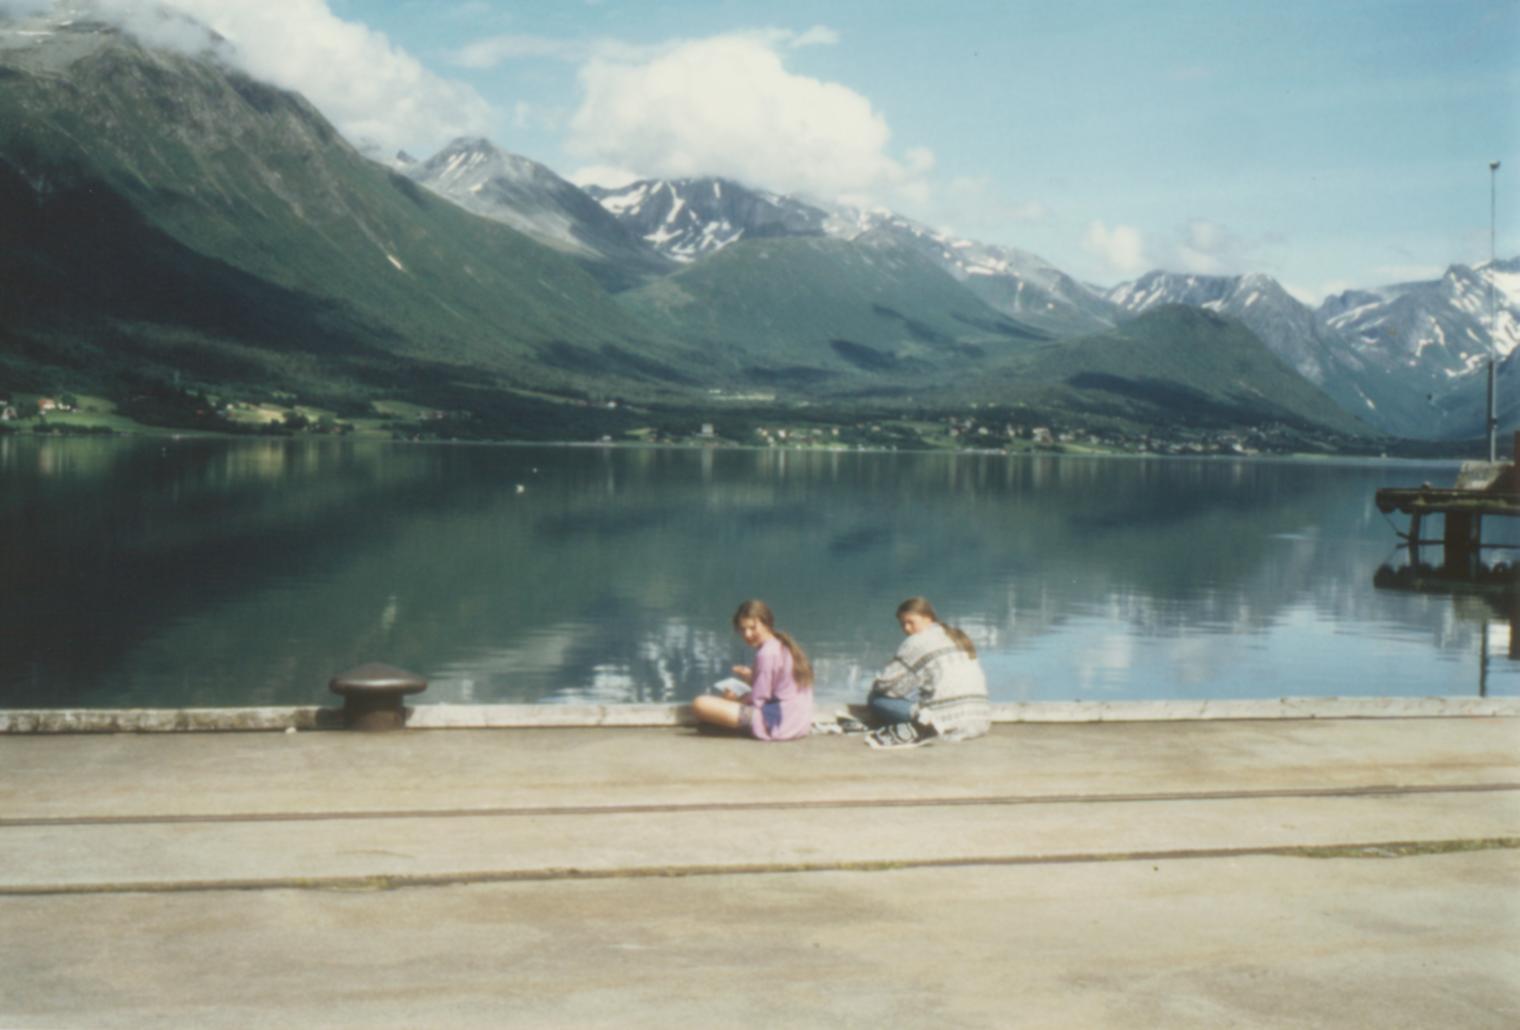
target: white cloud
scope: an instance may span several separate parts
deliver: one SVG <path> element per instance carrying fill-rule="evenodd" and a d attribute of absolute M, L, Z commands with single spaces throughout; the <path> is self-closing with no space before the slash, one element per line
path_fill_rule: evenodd
<path fill-rule="evenodd" d="M 50 3 L 58 16 L 88 16 L 119 26 L 146 45 L 194 54 L 216 51 L 225 58 L 235 61 L 237 54 L 225 41 L 219 40 L 209 27 L 189 13 L 166 5 L 138 0 L 79 0 L 75 3 Z"/>
<path fill-rule="evenodd" d="M 789 46 L 796 48 L 819 45 L 835 45 L 841 40 L 838 32 L 826 26 L 816 25 L 790 39 Z"/>
<path fill-rule="evenodd" d="M 510 61 L 546 60 L 572 64 L 581 64 L 596 58 L 626 62 L 647 61 L 678 46 L 682 41 L 648 44 L 632 43 L 610 37 L 571 39 L 530 34 L 507 33 L 484 37 L 451 53 L 447 60 L 458 66 L 477 70 L 490 69 Z M 796 35 L 786 30 L 761 30 L 746 35 L 777 46 L 784 45 Z"/>
<path fill-rule="evenodd" d="M 1084 241 L 1085 250 L 1103 260 L 1111 271 L 1127 277 L 1153 268 L 1196 275 L 1223 276 L 1255 272 L 1276 273 L 1281 265 L 1280 254 L 1287 241 L 1275 233 L 1246 239 L 1224 224 L 1205 218 L 1195 218 L 1169 232 L 1153 232 L 1129 225 L 1118 225 L 1110 228 L 1103 221 L 1094 221 L 1089 225 Z"/>
<path fill-rule="evenodd" d="M 575 169 L 565 177 L 573 183 L 582 187 L 593 185 L 614 189 L 630 184 L 645 177 L 639 173 L 623 167 L 608 165 L 589 165 Z"/>
<path fill-rule="evenodd" d="M 905 155 L 907 171 L 914 175 L 925 175 L 932 171 L 936 164 L 936 157 L 931 149 L 923 147 L 909 148 Z"/>
<path fill-rule="evenodd" d="M 495 67 L 507 61 L 521 59 L 547 59 L 576 62 L 588 58 L 595 48 L 596 44 L 523 34 L 501 34 L 478 40 L 456 51 L 450 61 L 459 66 L 472 69 L 486 69 Z"/>
<path fill-rule="evenodd" d="M 490 105 L 469 86 L 437 76 L 378 31 L 335 16 L 325 0 L 94 0 L 93 5 L 102 15 L 157 44 L 190 48 L 196 44 L 181 20 L 163 15 L 166 8 L 188 15 L 223 36 L 232 45 L 235 62 L 252 76 L 303 94 L 351 140 L 372 141 L 387 149 L 410 148 L 433 149 L 455 135 L 486 134 L 495 120 Z M 165 35 L 172 30 L 186 35 L 180 41 Z"/>
<path fill-rule="evenodd" d="M 1205 275 L 1219 275 L 1236 269 L 1240 262 L 1242 248 L 1238 239 L 1221 224 L 1205 219 L 1193 219 L 1182 230 L 1176 249 L 1176 266 L 1186 272 Z"/>
<path fill-rule="evenodd" d="M 479 39 L 453 52 L 449 59 L 456 65 L 472 69 L 489 69 L 514 60 L 548 60 L 579 64 L 595 59 L 627 63 L 647 62 L 701 41 L 689 39 L 679 39 L 650 44 L 631 43 L 611 37 L 575 39 L 527 34 L 504 33 Z M 780 28 L 764 28 L 738 31 L 719 38 L 748 40 L 770 49 L 794 49 L 837 44 L 841 36 L 834 30 L 820 24 L 801 32 Z"/>
<path fill-rule="evenodd" d="M 1349 281 L 1342 279 L 1332 279 L 1322 283 L 1317 287 L 1309 287 L 1296 282 L 1280 281 L 1280 285 L 1293 297 L 1307 306 L 1316 308 L 1327 298 L 1341 293 L 1354 287 Z"/>
<path fill-rule="evenodd" d="M 1099 258 L 1113 271 L 1126 276 L 1136 275 L 1153 267 L 1146 254 L 1143 238 L 1139 230 L 1131 226 L 1117 225 L 1110 229 L 1105 223 L 1095 219 L 1089 226 L 1084 241 L 1084 248 Z"/>
<path fill-rule="evenodd" d="M 885 119 L 863 95 L 843 86 L 788 71 L 779 50 L 798 41 L 821 42 L 824 34 L 815 29 L 799 34 L 771 29 L 676 43 L 651 54 L 615 56 L 603 49 L 581 67 L 582 102 L 571 121 L 567 150 L 588 162 L 630 168 L 652 176 L 722 175 L 762 188 L 834 199 L 844 195 L 869 196 L 881 202 L 921 199 L 935 158 L 930 150 L 915 147 L 902 162 L 888 154 L 890 132 Z"/>

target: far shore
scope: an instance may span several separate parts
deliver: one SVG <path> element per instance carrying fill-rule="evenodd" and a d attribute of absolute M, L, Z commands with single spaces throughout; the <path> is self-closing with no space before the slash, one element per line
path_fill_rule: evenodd
<path fill-rule="evenodd" d="M 915 454 L 1023 458 L 1035 457 L 1204 460 L 1209 461 L 1355 462 L 1394 465 L 1455 465 L 1475 459 L 1457 454 L 1423 456 L 1383 453 L 1329 452 L 1253 452 L 1241 453 L 1149 451 L 1056 443 L 1000 448 L 937 446 L 907 447 L 858 445 L 774 444 L 765 446 L 726 440 L 686 440 L 654 442 L 643 440 L 539 440 L 517 439 L 399 438 L 380 432 L 358 432 L 344 435 L 231 433 L 141 425 L 128 429 L 88 432 L 39 433 L 15 429 L 0 432 L 0 443 L 12 440 L 39 443 L 120 441 L 125 442 L 157 441 L 296 442 L 321 445 L 362 443 L 410 446 L 447 446 L 632 450 L 771 452 L 807 454 Z"/>

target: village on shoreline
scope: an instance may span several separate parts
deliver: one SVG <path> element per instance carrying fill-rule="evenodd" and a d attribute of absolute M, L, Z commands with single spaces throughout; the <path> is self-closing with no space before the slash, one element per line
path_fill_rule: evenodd
<path fill-rule="evenodd" d="M 395 401 L 374 401 L 370 415 L 342 417 L 337 412 L 297 402 L 208 402 L 162 424 L 136 419 L 102 396 L 0 394 L 0 437 L 187 437 L 346 438 L 366 440 L 623 446 L 708 447 L 842 451 L 918 451 L 1002 454 L 1270 457 L 1327 457 L 1448 459 L 1475 458 L 1481 441 L 1423 441 L 1348 437 L 1279 422 L 1247 427 L 1146 427 L 1117 424 L 1078 425 L 1068 418 L 1037 420 L 1015 410 L 972 404 L 960 412 L 871 412 L 868 417 L 832 417 L 815 404 L 762 408 L 751 398 L 742 410 L 659 411 L 617 399 L 576 404 L 619 416 L 632 427 L 619 432 L 516 436 L 467 413 L 453 413 Z M 647 414 L 650 425 L 636 424 Z"/>

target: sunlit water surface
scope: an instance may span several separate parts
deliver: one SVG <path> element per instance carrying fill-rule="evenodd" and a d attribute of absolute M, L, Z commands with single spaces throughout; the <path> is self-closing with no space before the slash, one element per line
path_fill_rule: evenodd
<path fill-rule="evenodd" d="M 1454 467 L 1406 464 L 418 445 L 343 442 L 38 440 L 0 437 L 0 707 L 328 704 L 327 678 L 362 661 L 381 660 L 422 673 L 432 682 L 421 702 L 650 702 L 688 699 L 748 656 L 727 622 L 739 600 L 761 596 L 814 657 L 823 701 L 857 699 L 899 640 L 892 613 L 901 598 L 923 593 L 979 643 L 995 700 L 1517 694 L 1520 664 L 1507 659 L 1509 623 L 1485 600 L 1375 590 L 1377 566 L 1401 560 L 1393 528 L 1371 503 L 1378 486 L 1451 481 Z M 1489 540 L 1514 529 L 1491 519 Z"/>

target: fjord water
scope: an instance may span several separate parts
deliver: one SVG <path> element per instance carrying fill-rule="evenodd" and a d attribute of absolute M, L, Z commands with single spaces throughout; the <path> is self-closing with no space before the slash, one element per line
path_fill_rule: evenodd
<path fill-rule="evenodd" d="M 41 440 L 0 437 L 0 708 L 330 704 L 325 682 L 336 672 L 375 659 L 423 673 L 432 683 L 420 702 L 671 702 L 690 698 L 748 655 L 727 622 L 739 600 L 762 596 L 815 658 L 822 701 L 857 700 L 899 640 L 892 613 L 901 598 L 923 593 L 980 644 L 995 700 L 1218 698 L 1343 695 L 1465 696 L 1520 693 L 1520 664 L 1506 658 L 1508 626 L 1483 600 L 1374 590 L 1377 566 L 1398 560 L 1394 530 L 1371 503 L 1377 486 L 1449 482 L 1455 468 L 1401 463 L 432 445 L 280 440 Z"/>

